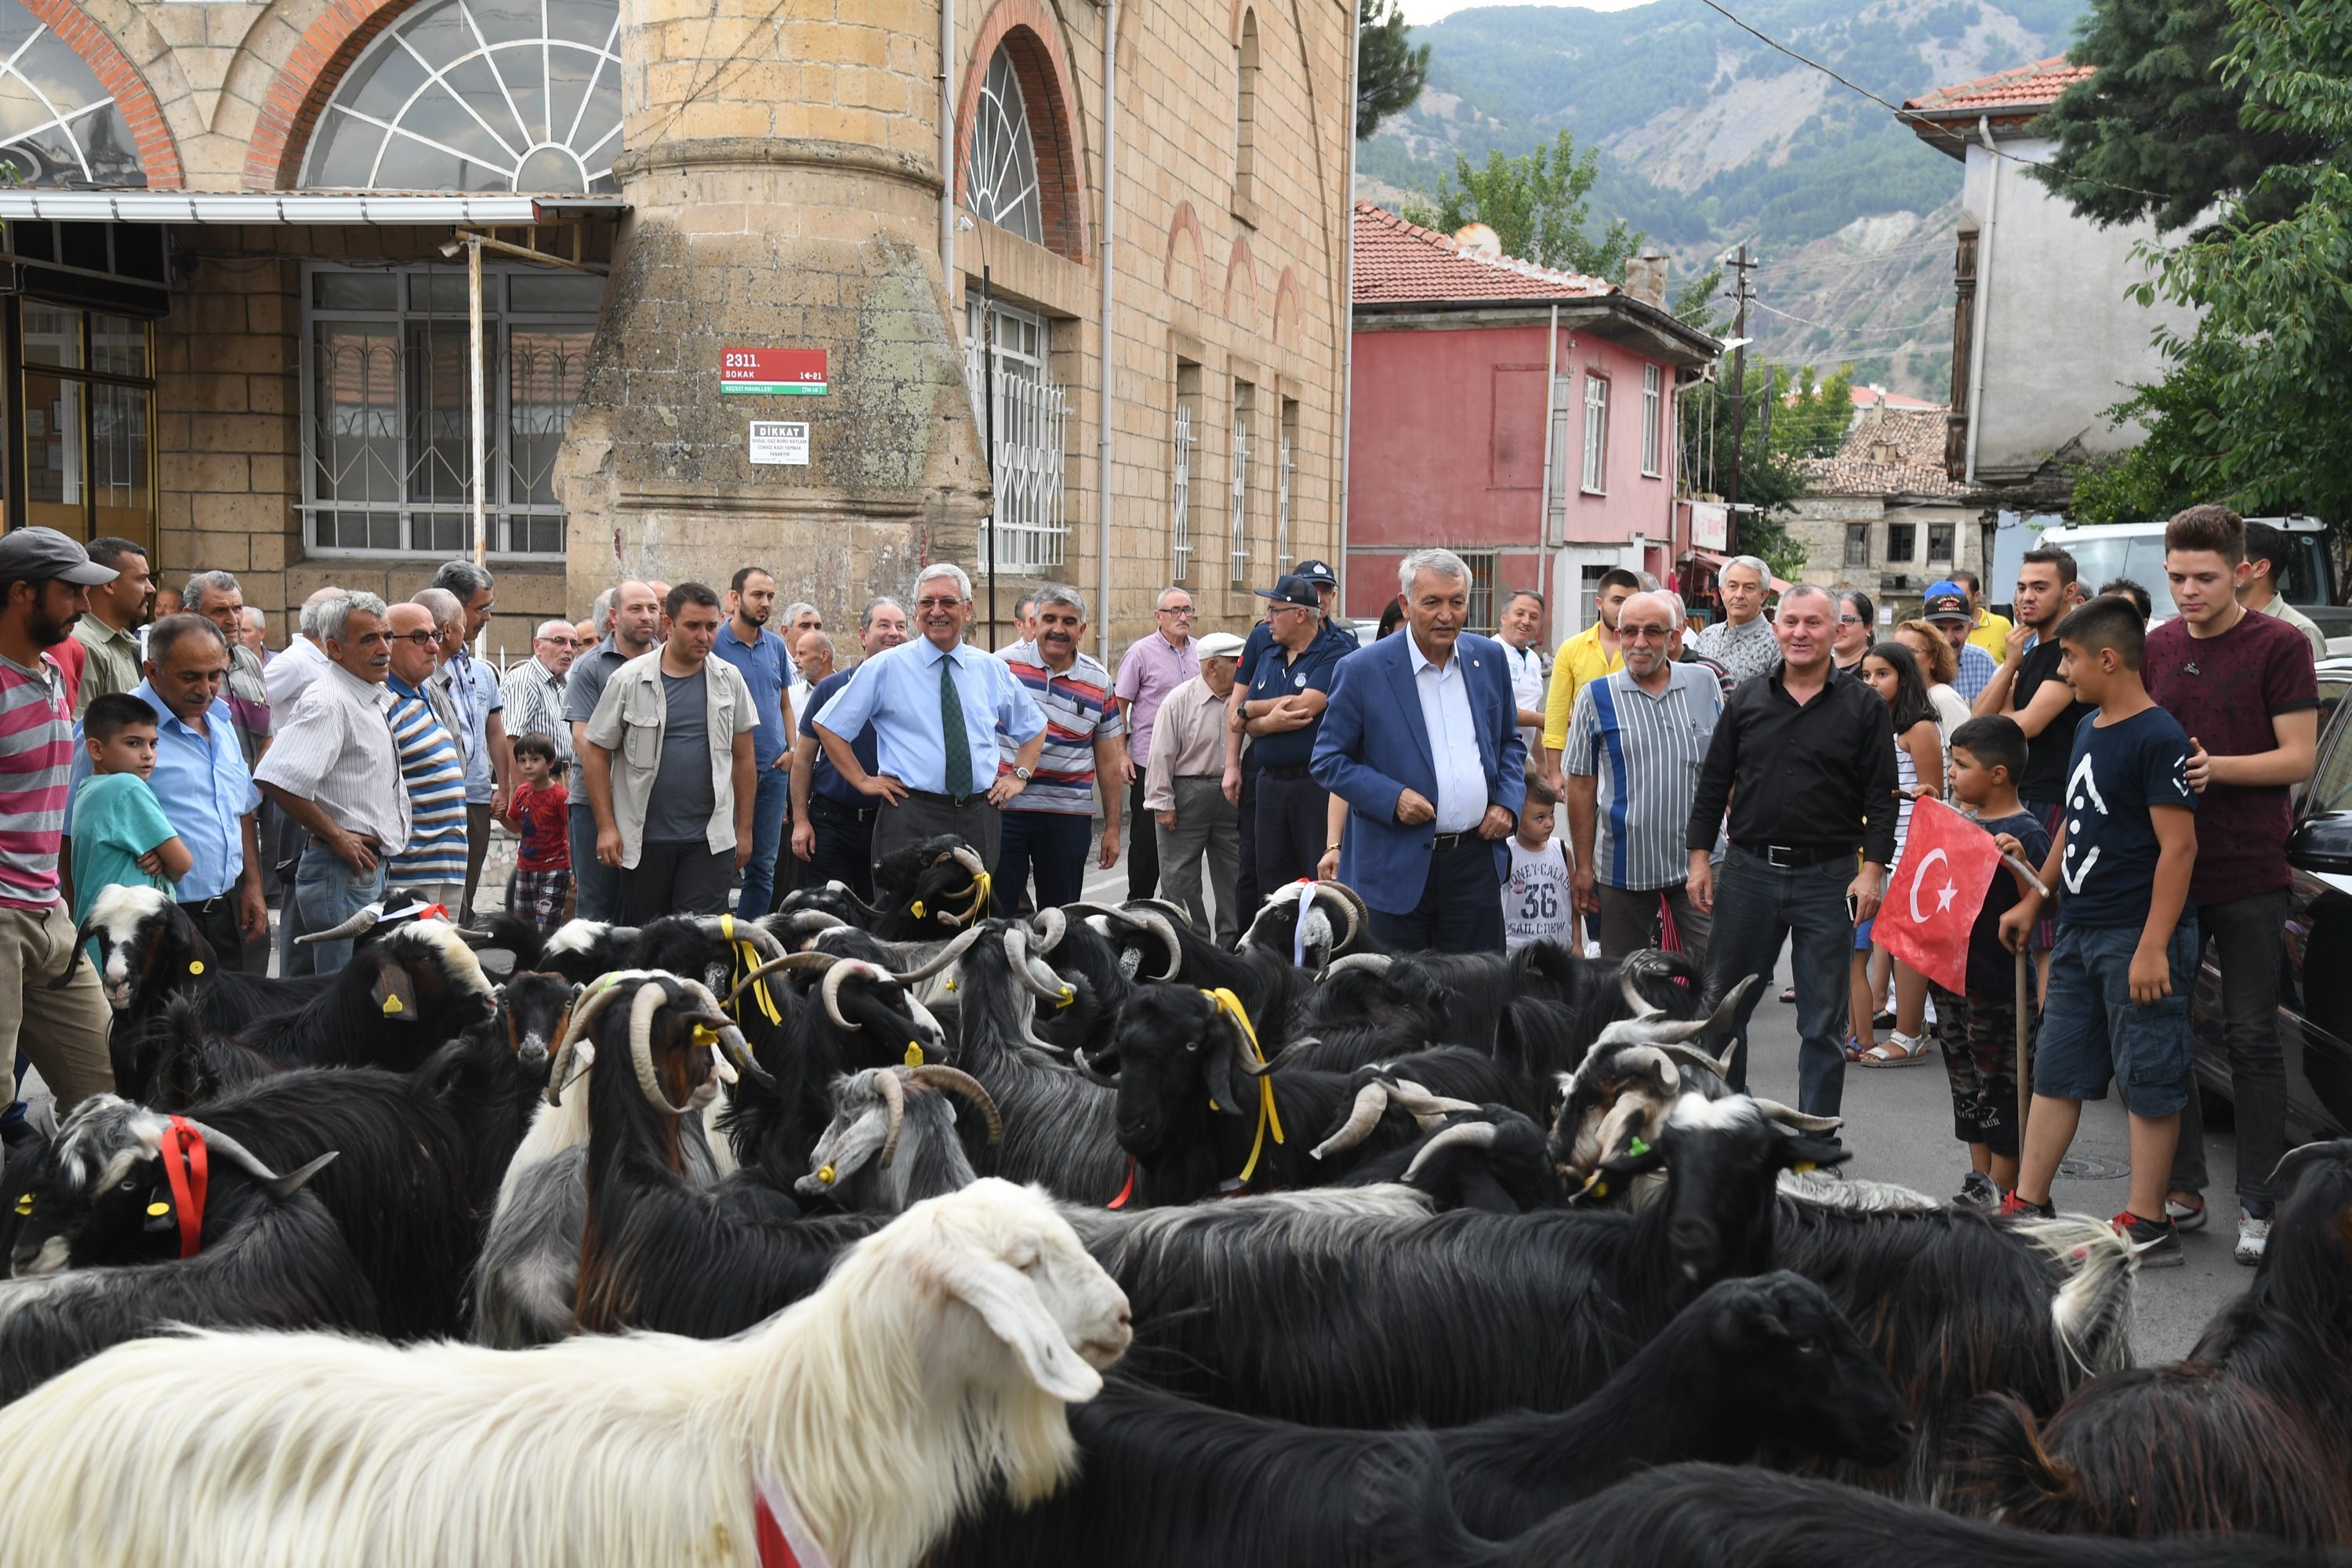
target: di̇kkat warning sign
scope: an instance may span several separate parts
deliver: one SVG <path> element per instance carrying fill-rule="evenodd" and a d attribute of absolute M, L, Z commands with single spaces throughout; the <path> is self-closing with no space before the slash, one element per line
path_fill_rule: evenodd
<path fill-rule="evenodd" d="M 730 347 L 722 349 L 720 392 L 729 395 L 824 395 L 829 392 L 826 350 Z"/>
<path fill-rule="evenodd" d="M 759 465 L 808 466 L 810 461 L 810 426 L 807 422 L 754 421 L 749 425 L 748 450 L 750 463 Z"/>

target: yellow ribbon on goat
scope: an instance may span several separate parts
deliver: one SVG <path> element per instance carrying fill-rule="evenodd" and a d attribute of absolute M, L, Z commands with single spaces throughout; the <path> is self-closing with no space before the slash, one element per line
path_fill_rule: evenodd
<path fill-rule="evenodd" d="M 1236 1180 L 1238 1186 L 1245 1186 L 1252 1178 L 1262 1153 L 1269 1128 L 1276 1144 L 1285 1143 L 1270 1076 L 1260 1076 L 1255 1080 L 1259 1094 L 1257 1126 L 1247 1162 Z M 1230 1018 L 1237 1027 L 1253 1062 L 1263 1067 L 1265 1059 L 1255 1031 L 1243 1001 L 1231 988 L 1220 987 L 1213 989 L 1203 988 L 1202 994 L 1211 999 L 1217 1012 Z"/>
<path fill-rule="evenodd" d="M 739 984 L 741 976 L 757 969 L 761 962 L 752 942 L 736 938 L 732 913 L 720 915 L 722 937 L 730 942 L 734 950 L 735 964 L 730 984 Z M 751 993 L 770 1026 L 782 1026 L 781 1014 L 769 990 L 767 980 L 763 976 L 752 983 Z M 740 1025 L 742 1021 L 740 1001 L 739 997 L 735 1004 L 734 1019 Z"/>

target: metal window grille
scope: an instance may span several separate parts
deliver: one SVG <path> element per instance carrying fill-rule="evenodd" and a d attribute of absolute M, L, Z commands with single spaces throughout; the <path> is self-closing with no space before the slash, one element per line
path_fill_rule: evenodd
<path fill-rule="evenodd" d="M 1291 504 L 1295 462 L 1292 441 L 1287 432 L 1279 435 L 1276 472 L 1276 513 L 1275 545 L 1276 575 L 1287 574 L 1294 559 L 1291 549 Z"/>
<path fill-rule="evenodd" d="M 1032 573 L 1063 563 L 1069 529 L 1064 514 L 1065 449 L 1069 407 L 1066 393 L 1049 380 L 1046 358 L 1049 338 L 1043 318 L 1002 306 L 992 306 L 993 331 L 985 337 L 979 301 L 973 300 L 967 310 L 966 374 L 975 414 L 985 418 L 992 377 L 994 424 L 989 434 L 994 514 L 982 530 L 982 558 L 1008 572 Z M 992 336 L 993 369 L 982 364 Z"/>
<path fill-rule="evenodd" d="M 1491 636 L 1497 628 L 1497 584 L 1500 556 L 1496 551 L 1467 551 L 1460 553 L 1470 573 L 1466 622 L 1467 629 Z"/>
<path fill-rule="evenodd" d="M 1955 559 L 1954 551 L 1956 536 L 1955 524 L 1931 524 L 1927 526 L 1928 561 L 1949 563 Z"/>
<path fill-rule="evenodd" d="M 1250 551 L 1248 538 L 1248 478 L 1251 439 L 1248 423 L 1251 411 L 1245 395 L 1237 392 L 1234 399 L 1229 495 L 1230 521 L 1230 583 L 1241 587 L 1249 584 Z"/>
<path fill-rule="evenodd" d="M 1915 526 L 1908 523 L 1889 523 L 1886 559 L 1890 566 L 1899 563 L 1907 564 L 1913 561 L 1915 552 Z"/>
<path fill-rule="evenodd" d="M 1192 550 L 1189 529 L 1192 459 L 1195 443 L 1194 408 L 1190 399 L 1179 397 L 1174 407 L 1171 459 L 1171 536 L 1173 553 L 1172 581 L 1187 583 Z"/>
<path fill-rule="evenodd" d="M 1660 366 L 1650 364 L 1643 367 L 1643 400 L 1642 472 L 1646 476 L 1656 476 L 1660 474 L 1662 395 L 1662 377 Z"/>

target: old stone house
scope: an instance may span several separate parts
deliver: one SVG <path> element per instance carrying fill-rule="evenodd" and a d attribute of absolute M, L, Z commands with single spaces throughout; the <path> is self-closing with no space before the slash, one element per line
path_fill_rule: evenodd
<path fill-rule="evenodd" d="M 483 546 L 502 584 L 494 644 L 520 651 L 535 617 L 584 607 L 617 574 L 711 579 L 759 561 L 836 624 L 934 558 L 980 568 L 992 542 L 1003 601 L 1045 576 L 1112 593 L 1106 631 L 1139 632 L 1157 586 L 1177 577 L 1202 601 L 1203 628 L 1251 618 L 1246 588 L 1296 555 L 1337 556 L 1351 14 L 1335 0 L 1265 0 L 1130 11 L 1107 0 L 0 0 L 0 153 L 22 183 L 0 191 L 6 237 L 0 316 L 6 521 L 152 541 L 163 578 L 226 566 L 273 613 L 328 581 L 404 593 L 475 541 L 474 423 L 480 409 Z M 472 363 L 466 236 L 482 236 L 482 358 Z M 980 412 L 994 408 L 992 483 Z"/>
<path fill-rule="evenodd" d="M 1880 608 L 1882 624 L 1917 615 L 1926 587 L 1958 569 L 1984 570 L 1983 535 L 1979 507 L 1963 504 L 1963 488 L 1942 466 L 1947 413 L 1940 407 L 1902 411 L 1876 403 L 1860 411 L 1834 456 L 1798 463 L 1806 484 L 1787 522 L 1790 533 L 1806 546 L 1807 559 L 1799 581 L 1868 592 Z"/>

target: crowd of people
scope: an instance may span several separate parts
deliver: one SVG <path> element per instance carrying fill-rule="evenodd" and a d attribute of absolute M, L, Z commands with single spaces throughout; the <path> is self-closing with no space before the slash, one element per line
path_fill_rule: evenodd
<path fill-rule="evenodd" d="M 2241 1137 L 2239 1258 L 2261 1256 L 2284 1129 L 2273 942 L 2285 908 L 2288 791 L 2313 765 L 2320 640 L 2268 585 L 2279 542 L 2214 506 L 2173 520 L 2165 566 L 2179 616 L 2149 634 L 2146 590 L 2120 582 L 2086 594 L 2063 550 L 2027 552 L 2005 620 L 1968 572 L 1928 588 L 1920 617 L 1885 627 L 1866 594 L 1778 584 L 1753 556 L 1723 565 L 1720 617 L 1696 633 L 1679 595 L 1623 569 L 1599 580 L 1592 624 L 1542 658 L 1543 596 L 1508 594 L 1494 637 L 1469 631 L 1470 568 L 1442 548 L 1408 554 L 1377 637 L 1336 616 L 1337 574 L 1312 559 L 1260 592 L 1266 614 L 1245 631 L 1197 632 L 1193 596 L 1172 585 L 1110 668 L 1087 654 L 1085 596 L 1051 584 L 1015 605 L 1015 639 L 992 653 L 972 646 L 971 579 L 944 562 L 860 609 L 849 661 L 812 604 L 780 605 L 774 574 L 746 565 L 724 586 L 624 580 L 598 595 L 587 618 L 539 624 L 530 658 L 499 673 L 476 649 L 497 600 L 488 571 L 451 561 L 407 602 L 329 586 L 300 605 L 296 635 L 275 653 L 229 573 L 160 589 L 139 544 L 22 528 L 0 539 L 0 789 L 15 810 L 0 858 L 0 1016 L 64 1108 L 108 1085 L 105 1002 L 74 935 L 110 888 L 149 887 L 177 901 L 226 969 L 266 967 L 274 895 L 281 973 L 329 972 L 350 959 L 349 942 L 303 942 L 399 889 L 474 922 L 494 820 L 520 841 L 503 907 L 546 931 L 572 915 L 635 925 L 668 912 L 761 914 L 803 880 L 872 896 L 872 866 L 894 847 L 951 833 L 979 850 L 1004 911 L 1078 902 L 1088 873 L 1125 862 L 1129 898 L 1167 897 L 1228 944 L 1263 898 L 1306 879 L 1339 878 L 1361 895 L 1376 942 L 1393 950 L 1498 951 L 1547 940 L 1612 960 L 1654 944 L 1683 952 L 1718 992 L 1791 954 L 1801 1111 L 1836 1115 L 1845 1070 L 1944 1059 L 1969 1163 L 1961 1201 L 2042 1213 L 2083 1101 L 2118 1083 L 2132 1129 L 2132 1204 L 2117 1221 L 2151 1265 L 2179 1257 L 2178 1229 L 2204 1223 L 2205 1170 L 2185 1006 L 2201 940 L 2219 946 Z M 1933 985 L 1873 939 L 1873 922 L 1920 801 L 1967 811 L 2011 858 L 1972 931 L 1965 992 Z M 2010 953 L 2033 955 L 2034 1110 L 2020 1137 Z M 1731 1074 L 1745 1080 L 1745 1015 Z"/>

